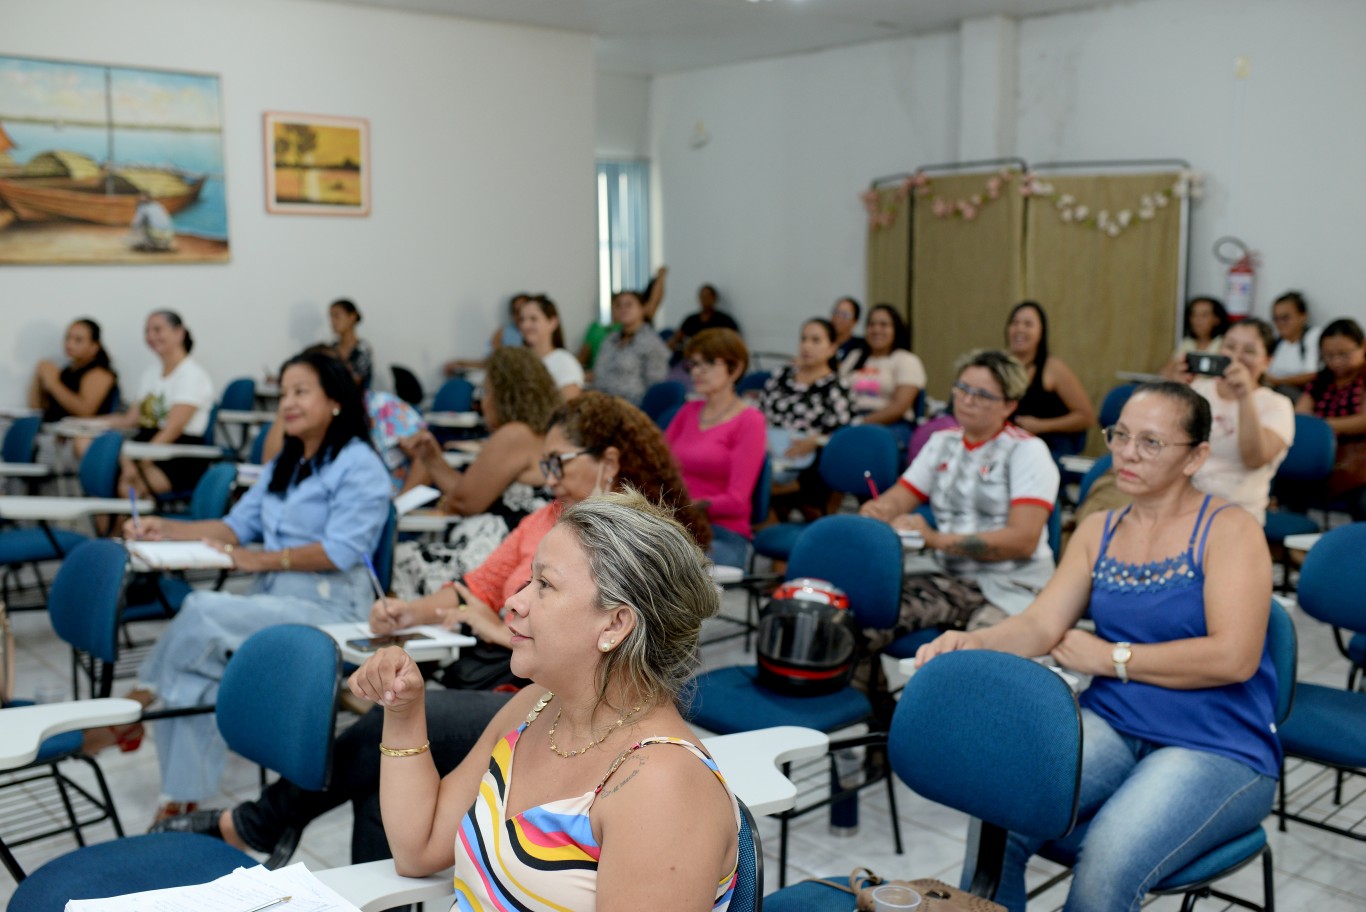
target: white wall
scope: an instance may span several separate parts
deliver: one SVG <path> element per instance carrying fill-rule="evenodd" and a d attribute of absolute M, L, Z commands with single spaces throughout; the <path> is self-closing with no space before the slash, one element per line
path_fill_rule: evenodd
<path fill-rule="evenodd" d="M 795 351 L 798 322 L 809 315 L 827 312 L 838 295 L 861 295 L 865 284 L 864 215 L 858 196 L 873 177 L 904 171 L 913 163 L 951 160 L 956 129 L 957 40 L 954 34 L 939 34 L 775 60 L 655 77 L 650 98 L 653 157 L 662 197 L 664 260 L 670 268 L 664 323 L 675 324 L 696 308 L 695 290 L 704 280 L 715 284 L 755 350 Z M 712 139 L 696 149 L 689 141 L 699 120 Z"/>
<path fill-rule="evenodd" d="M 650 76 L 618 73 L 599 70 L 596 75 L 596 151 L 598 158 L 623 160 L 644 159 L 649 157 L 648 114 L 650 98 Z"/>
<path fill-rule="evenodd" d="M 1263 254 L 1256 305 L 1265 314 L 1274 295 L 1292 286 L 1306 291 L 1318 322 L 1343 314 L 1366 319 L 1358 261 L 1366 187 L 1356 160 L 1366 144 L 1366 110 L 1359 98 L 1366 81 L 1366 5 L 1355 0 L 1148 0 L 1084 12 L 1023 19 L 1018 24 L 1014 150 L 1029 161 L 1183 156 L 1207 176 L 1207 194 L 1193 209 L 1191 292 L 1221 291 L 1224 268 L 1210 254 L 1213 238 L 1234 233 Z M 994 100 L 960 97 L 960 35 L 947 33 L 655 78 L 651 96 L 651 133 L 663 205 L 664 259 L 672 269 L 665 322 L 675 322 L 692 309 L 696 284 L 711 279 L 729 297 L 756 349 L 793 350 L 798 320 L 827 310 L 836 295 L 864 288 L 865 220 L 857 195 L 877 176 L 959 158 L 962 121 L 1000 114 Z M 697 120 L 704 120 L 714 139 L 699 150 L 686 142 Z M 1241 54 L 1251 59 L 1249 78 L 1234 79 L 1234 59 Z"/>
<path fill-rule="evenodd" d="M 300 0 L 235 0 L 231 3 L 139 0 L 110 4 L 97 0 L 0 0 L 0 54 L 217 73 L 221 76 L 231 261 L 224 265 L 4 267 L 0 270 L 0 403 L 20 402 L 36 357 L 59 354 L 61 329 L 74 316 L 89 315 L 104 325 L 108 348 L 128 383 L 153 359 L 140 340 L 143 318 L 153 308 L 177 308 L 196 335 L 196 354 L 219 382 L 277 364 L 300 346 L 327 337 L 326 304 L 338 295 L 354 298 L 366 317 L 360 333 L 373 343 L 378 361 L 411 365 L 428 384 L 436 382 L 441 362 L 455 354 L 479 355 L 504 309 L 505 295 L 520 288 L 548 291 L 562 307 L 569 337 L 577 337 L 591 316 L 595 290 L 594 69 L 590 36 Z M 373 209 L 368 219 L 269 215 L 264 212 L 262 120 L 264 110 L 360 116 L 370 119 Z"/>

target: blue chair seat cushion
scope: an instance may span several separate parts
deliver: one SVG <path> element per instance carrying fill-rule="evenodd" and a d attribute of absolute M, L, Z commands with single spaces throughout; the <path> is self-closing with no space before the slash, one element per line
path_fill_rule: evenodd
<path fill-rule="evenodd" d="M 1256 858 L 1268 842 L 1264 829 L 1259 827 L 1208 852 L 1184 867 L 1164 878 L 1151 892 L 1160 893 L 1184 893 L 1188 889 L 1218 879 Z"/>
<path fill-rule="evenodd" d="M 806 880 L 779 890 L 763 898 L 763 912 L 848 912 L 853 906 L 855 899 L 847 890 L 848 876 L 831 875 L 820 880 Z"/>
<path fill-rule="evenodd" d="M 92 845 L 64 855 L 44 865 L 17 886 L 8 907 L 9 912 L 61 912 L 68 900 L 102 898 L 134 892 L 204 883 L 230 873 L 238 867 L 251 867 L 257 864 L 255 859 L 217 839 L 199 834 L 159 833 L 133 837 Z"/>
<path fill-rule="evenodd" d="M 65 529 L 53 528 L 51 531 L 61 549 L 61 555 L 54 549 L 52 540 L 42 528 L 24 528 L 0 532 L 0 564 L 17 564 L 36 561 L 57 559 L 88 540 L 87 536 Z"/>
<path fill-rule="evenodd" d="M 1279 727 L 1280 740 L 1286 753 L 1328 763 L 1352 767 L 1366 766 L 1366 693 L 1349 691 L 1315 684 L 1297 683 L 1291 716 Z"/>
<path fill-rule="evenodd" d="M 1265 536 L 1268 542 L 1275 544 L 1282 543 L 1287 536 L 1322 532 L 1321 526 L 1307 515 L 1285 511 L 1272 510 L 1267 512 L 1264 526 Z"/>
<path fill-rule="evenodd" d="M 829 732 L 857 723 L 871 715 L 871 704 L 864 694 L 850 687 L 833 694 L 817 696 L 788 696 L 757 685 L 757 670 L 752 666 L 730 666 L 696 676 L 696 688 L 691 697 L 691 720 L 714 733 L 728 734 L 784 725 L 802 726 Z"/>
<path fill-rule="evenodd" d="M 798 538 L 807 528 L 805 524 L 791 523 L 780 523 L 756 531 L 752 540 L 753 548 L 757 554 L 773 559 L 787 560 Z"/>

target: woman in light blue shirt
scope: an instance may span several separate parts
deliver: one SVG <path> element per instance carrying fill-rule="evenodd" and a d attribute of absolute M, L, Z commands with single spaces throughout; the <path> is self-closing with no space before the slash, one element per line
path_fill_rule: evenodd
<path fill-rule="evenodd" d="M 185 599 L 183 607 L 139 669 L 139 687 L 128 695 L 148 706 L 156 702 L 167 708 L 213 704 L 227 659 L 253 632 L 280 623 L 322 624 L 365 620 L 373 597 L 364 560 L 375 549 L 389 510 L 391 489 L 386 468 L 369 443 L 368 423 L 360 391 L 342 362 L 328 353 L 307 351 L 286 362 L 281 373 L 280 419 L 286 434 L 282 453 L 265 468 L 263 480 L 249 490 L 222 521 L 180 522 L 153 517 L 125 525 L 125 536 L 144 539 L 205 540 L 230 554 L 237 570 L 258 574 L 246 596 L 197 590 Z M 161 720 L 156 739 L 165 796 L 159 815 L 182 811 L 216 794 L 227 754 L 212 713 Z M 126 750 L 134 746 L 135 731 L 104 731 L 89 735 L 87 747 L 100 748 L 112 737 Z M 260 550 L 241 547 L 260 542 Z"/>

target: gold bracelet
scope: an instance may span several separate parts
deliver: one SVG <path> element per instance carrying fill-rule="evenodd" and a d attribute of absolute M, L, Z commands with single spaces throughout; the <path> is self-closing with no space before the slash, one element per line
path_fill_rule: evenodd
<path fill-rule="evenodd" d="M 291 562 L 289 554 L 289 549 L 285 548 L 280 553 L 280 569 L 284 571 L 289 571 L 291 568 Z"/>
<path fill-rule="evenodd" d="M 378 746 L 382 755 L 393 757 L 409 757 L 419 755 L 427 752 L 430 747 L 430 741 L 428 741 L 418 747 L 402 749 L 393 749 L 386 746 L 382 743 Z"/>

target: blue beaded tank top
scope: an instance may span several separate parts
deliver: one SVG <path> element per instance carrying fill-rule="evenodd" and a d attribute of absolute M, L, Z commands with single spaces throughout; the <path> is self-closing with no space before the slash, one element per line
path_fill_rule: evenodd
<path fill-rule="evenodd" d="M 1118 732 L 1161 745 L 1203 750 L 1234 759 L 1273 779 L 1279 775 L 1281 751 L 1274 724 L 1277 689 L 1275 670 L 1265 644 L 1258 668 L 1248 681 L 1207 688 L 1180 690 L 1134 681 L 1126 684 L 1112 677 L 1096 677 L 1080 698 L 1081 705 L 1097 713 Z M 1142 564 L 1125 563 L 1107 555 L 1111 538 L 1131 508 L 1107 514 L 1100 550 L 1093 569 L 1090 613 L 1100 637 L 1110 642 L 1158 643 L 1207 635 L 1204 601 L 1203 557 L 1209 528 L 1217 514 L 1230 505 L 1208 512 L 1210 496 L 1204 497 L 1186 549 L 1174 557 Z"/>

